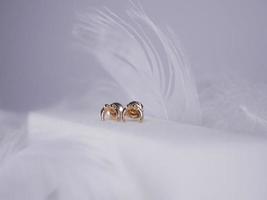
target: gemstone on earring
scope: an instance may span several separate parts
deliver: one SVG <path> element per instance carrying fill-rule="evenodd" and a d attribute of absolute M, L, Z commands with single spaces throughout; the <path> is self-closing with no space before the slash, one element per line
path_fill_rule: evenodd
<path fill-rule="evenodd" d="M 103 108 L 102 108 L 100 112 L 100 116 L 102 121 L 106 120 L 107 117 L 109 119 L 112 120 L 120 121 L 122 119 L 122 115 L 123 107 L 120 103 L 115 102 L 111 104 L 105 104 Z"/>
<path fill-rule="evenodd" d="M 127 119 L 136 120 L 140 120 L 138 121 L 142 122 L 144 118 L 144 111 L 142 103 L 141 103 L 137 101 L 133 101 L 131 102 L 123 109 L 122 116 L 122 120 L 125 121 Z"/>

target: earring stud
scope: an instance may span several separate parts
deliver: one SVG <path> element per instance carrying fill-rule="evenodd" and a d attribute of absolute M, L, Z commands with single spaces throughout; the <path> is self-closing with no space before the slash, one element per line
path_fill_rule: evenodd
<path fill-rule="evenodd" d="M 142 103 L 141 103 L 137 101 L 133 101 L 131 102 L 123 109 L 122 114 L 122 120 L 125 121 L 126 119 L 137 120 L 141 122 L 143 121 L 144 117 L 144 111 Z"/>
<path fill-rule="evenodd" d="M 101 109 L 100 116 L 102 121 L 106 120 L 107 117 L 112 120 L 120 121 L 122 118 L 123 106 L 119 103 L 115 102 L 111 104 L 105 104 L 103 108 Z"/>

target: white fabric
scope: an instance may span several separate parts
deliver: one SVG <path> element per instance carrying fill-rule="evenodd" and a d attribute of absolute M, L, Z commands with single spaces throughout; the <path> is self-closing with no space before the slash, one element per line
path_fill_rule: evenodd
<path fill-rule="evenodd" d="M 160 200 L 164 199 L 173 200 L 181 199 L 186 200 L 192 199 L 207 200 L 229 200 L 233 199 L 252 200 L 265 200 L 267 195 L 267 153 L 266 138 L 257 136 L 230 134 L 194 126 L 183 125 L 175 122 L 152 119 L 147 119 L 142 123 L 129 122 L 121 123 L 109 121 L 103 122 L 98 119 L 98 115 L 94 115 L 85 122 L 83 117 L 75 117 L 75 120 L 63 119 L 45 114 L 32 113 L 29 117 L 28 124 L 29 138 L 27 147 L 6 160 L 0 170 L 0 199 L 11 200 L 18 199 L 22 200 L 51 199 L 65 200 L 72 199 L 113 199 L 120 200 L 131 199 Z"/>

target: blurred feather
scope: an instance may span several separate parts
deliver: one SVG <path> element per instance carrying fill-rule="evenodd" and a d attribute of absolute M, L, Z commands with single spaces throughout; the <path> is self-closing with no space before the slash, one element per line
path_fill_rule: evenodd
<path fill-rule="evenodd" d="M 203 84 L 198 84 L 200 100 L 203 116 L 203 125 L 208 127 L 230 131 L 245 133 L 263 134 L 267 134 L 267 95 L 265 91 L 266 85 L 257 83 L 253 83 L 239 77 L 232 72 L 226 75 L 222 75 L 222 77 L 216 76 L 216 80 L 212 79 Z"/>
<path fill-rule="evenodd" d="M 0 165 L 10 156 L 19 151 L 27 145 L 28 136 L 27 125 L 27 117 L 25 114 L 8 112 L 0 110 Z"/>
<path fill-rule="evenodd" d="M 78 14 L 78 22 L 74 28 L 73 33 L 78 40 L 80 45 L 90 52 L 100 63 L 105 71 L 109 73 L 113 79 L 119 86 L 119 90 L 114 91 L 120 100 L 126 93 L 128 101 L 133 100 L 140 100 L 145 106 L 146 115 L 154 116 L 154 117 L 185 122 L 199 123 L 201 116 L 197 93 L 194 82 L 191 75 L 190 68 L 173 33 L 168 29 L 163 31 L 147 16 L 141 6 L 132 3 L 130 9 L 126 10 L 126 14 L 122 17 L 107 8 L 91 10 Z"/>

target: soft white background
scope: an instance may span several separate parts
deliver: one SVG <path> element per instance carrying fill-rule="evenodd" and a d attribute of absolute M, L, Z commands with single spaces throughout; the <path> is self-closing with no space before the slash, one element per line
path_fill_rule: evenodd
<path fill-rule="evenodd" d="M 117 195 L 126 194 L 136 200 L 140 192 L 146 194 L 145 199 L 175 199 L 266 199 L 266 137 L 256 135 L 234 134 L 167 121 L 147 118 L 144 124 L 134 123 L 102 123 L 94 114 L 92 122 L 87 116 L 81 118 L 87 126 L 33 113 L 27 117 L 23 114 L 14 116 L 1 111 L 6 110 L 27 112 L 52 106 L 64 99 L 77 99 L 88 90 L 92 76 L 103 77 L 109 76 L 100 69 L 89 67 L 98 65 L 94 59 L 74 46 L 72 32 L 76 12 L 91 6 L 107 5 L 116 11 L 128 6 L 127 1 L 49 0 L 38 1 L 34 0 L 5 0 L 0 3 L 0 124 L 1 131 L 5 137 L 0 138 L 0 155 L 1 161 L 10 155 L 14 154 L 13 160 L 5 165 L 0 172 L 0 199 L 23 199 L 49 197 L 49 199 L 73 199 L 78 196 L 85 200 L 92 195 L 106 195 L 106 199 L 119 199 Z M 141 2 L 150 17 L 163 26 L 170 25 L 178 35 L 191 62 L 197 81 L 207 80 L 211 77 L 220 79 L 221 74 L 235 74 L 240 78 L 248 79 L 255 83 L 265 83 L 266 65 L 265 57 L 267 48 L 266 23 L 266 1 L 236 1 L 198 0 L 156 1 L 149 0 Z M 112 163 L 114 171 L 100 167 L 102 163 Z M 234 124 L 243 125 L 248 122 L 238 117 L 238 121 L 232 120 Z M 19 154 L 14 153 L 28 144 L 27 148 Z M 267 88 L 261 88 L 260 92 L 264 93 Z M 136 189 L 132 183 L 142 187 Z M 87 113 L 87 107 L 83 110 Z M 262 109 L 260 103 L 258 108 Z"/>
<path fill-rule="evenodd" d="M 84 53 L 78 51 L 73 46 L 72 28 L 75 21 L 75 13 L 90 6 L 106 5 L 116 10 L 122 9 L 128 5 L 128 1 L 110 0 L 79 0 L 43 1 L 28 0 L 22 1 L 16 0 L 12 1 L 2 0 L 0 4 L 0 109 L 17 111 L 21 110 L 25 111 L 42 108 L 55 104 L 62 99 L 78 95 L 85 92 L 90 79 L 90 75 L 105 76 L 101 71 L 90 71 L 88 66 L 96 64 L 94 60 Z M 260 83 L 267 82 L 266 76 L 267 70 L 266 62 L 267 42 L 267 34 L 266 15 L 267 3 L 263 0 L 227 0 L 223 1 L 217 0 L 166 0 L 162 1 L 144 0 L 140 1 L 149 16 L 162 26 L 168 25 L 175 30 L 189 58 L 198 81 L 210 76 L 217 77 L 223 72 L 233 71 L 240 76 Z"/>

